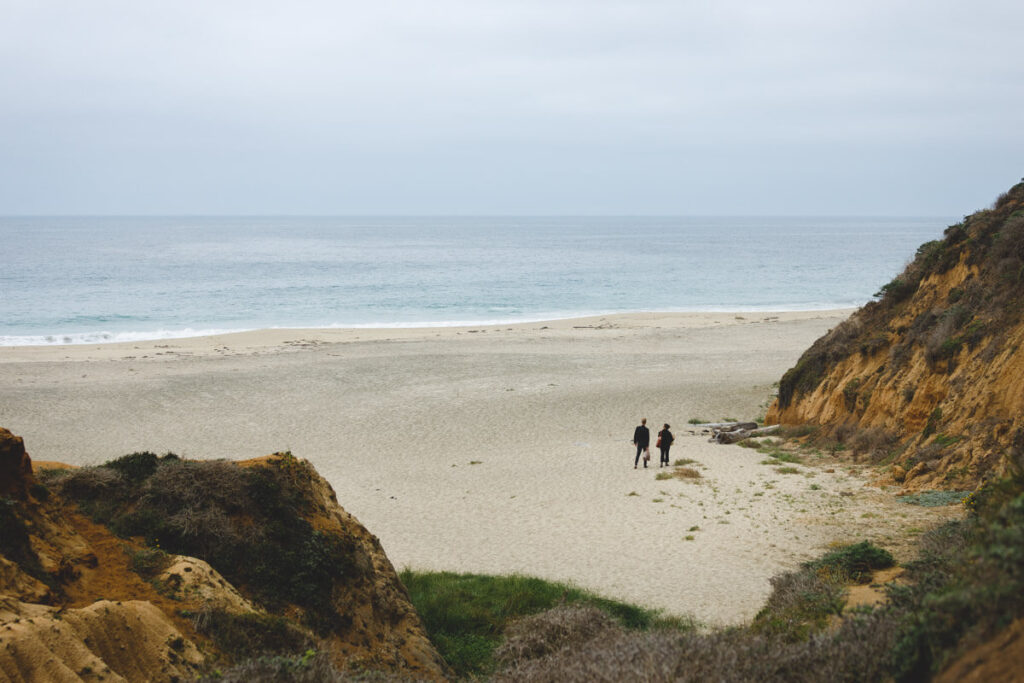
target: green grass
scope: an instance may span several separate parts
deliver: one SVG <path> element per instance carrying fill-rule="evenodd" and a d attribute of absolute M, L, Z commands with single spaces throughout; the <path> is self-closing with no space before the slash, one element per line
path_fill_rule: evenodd
<path fill-rule="evenodd" d="M 758 451 L 780 462 L 796 464 L 801 464 L 802 462 L 801 458 L 790 452 L 775 447 L 767 446 L 758 449 Z"/>
<path fill-rule="evenodd" d="M 789 466 L 782 467 L 778 467 L 775 471 L 781 474 L 797 474 L 800 472 L 797 468 Z"/>
<path fill-rule="evenodd" d="M 904 503 L 926 507 L 938 507 L 962 503 L 970 492 L 966 491 L 929 490 L 900 497 L 898 500 Z"/>
<path fill-rule="evenodd" d="M 819 559 L 806 563 L 806 567 L 815 571 L 820 574 L 824 573 L 833 576 L 841 576 L 843 581 L 851 581 L 855 583 L 863 583 L 869 580 L 873 570 L 892 567 L 895 563 L 893 556 L 886 550 L 878 547 L 867 541 L 841 547 L 827 553 Z"/>
<path fill-rule="evenodd" d="M 658 628 L 693 629 L 693 624 L 685 620 L 662 617 L 657 611 L 603 598 L 570 585 L 520 575 L 498 576 L 444 572 L 418 572 L 405 569 L 399 576 L 409 591 L 413 604 L 423 620 L 430 638 L 445 659 L 459 677 L 484 676 L 494 670 L 493 652 L 502 640 L 502 635 L 507 625 L 515 619 L 547 610 L 561 604 L 589 604 L 605 611 L 627 628 L 639 630 Z"/>

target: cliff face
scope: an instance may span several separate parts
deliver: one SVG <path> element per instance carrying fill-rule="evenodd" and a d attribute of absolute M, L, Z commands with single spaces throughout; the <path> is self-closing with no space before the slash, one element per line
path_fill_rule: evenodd
<path fill-rule="evenodd" d="M 1024 181 L 1000 197 L 991 209 L 977 212 L 947 229 L 943 239 L 923 244 L 906 270 L 877 293 L 880 299 L 869 303 L 813 344 L 781 381 L 778 397 L 765 418 L 768 423 L 819 425 L 822 433 L 882 463 L 892 462 L 891 477 L 914 488 L 935 487 L 970 488 L 1002 471 L 1024 453 L 1024 273 Z"/>
<path fill-rule="evenodd" d="M 421 679 L 444 679 L 448 669 L 430 642 L 400 580 L 376 538 L 339 506 L 332 488 L 305 462 L 283 454 L 240 463 L 196 463 L 138 453 L 100 467 L 74 470 L 39 484 L 21 439 L 0 428 L 0 681 L 154 680 L 190 679 L 267 652 L 294 657 L 315 649 L 338 670 L 372 670 Z M 181 547 L 197 551 L 188 555 L 175 551 Z"/>

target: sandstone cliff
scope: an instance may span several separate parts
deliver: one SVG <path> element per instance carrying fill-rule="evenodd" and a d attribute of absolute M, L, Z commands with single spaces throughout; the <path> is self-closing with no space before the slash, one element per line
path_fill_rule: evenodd
<path fill-rule="evenodd" d="M 333 489 L 307 463 L 284 453 L 241 463 L 181 461 L 175 457 L 134 454 L 102 466 L 52 474 L 39 483 L 21 439 L 0 428 L 0 681 L 190 680 L 265 653 L 308 659 L 314 649 L 338 671 L 378 671 L 399 678 L 443 680 L 448 670 L 429 640 L 402 584 L 376 538 L 338 505 Z"/>
<path fill-rule="evenodd" d="M 946 230 L 943 239 L 921 245 L 911 265 L 849 319 L 815 342 L 780 382 L 779 395 L 765 419 L 769 423 L 820 425 L 821 436 L 841 442 L 883 464 L 891 464 L 890 477 L 911 487 L 972 488 L 982 481 L 1002 474 L 1009 462 L 1024 453 L 1024 267 L 1024 181 L 1001 196 L 991 209 L 976 212 Z"/>

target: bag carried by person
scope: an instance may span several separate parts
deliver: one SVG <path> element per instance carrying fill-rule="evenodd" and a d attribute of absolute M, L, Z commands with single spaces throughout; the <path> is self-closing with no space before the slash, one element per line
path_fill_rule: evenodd
<path fill-rule="evenodd" d="M 644 462 L 646 462 L 650 461 L 650 453 L 648 448 L 645 448 L 643 458 Z"/>
<path fill-rule="evenodd" d="M 661 447 L 662 445 L 662 438 L 663 437 L 659 436 L 656 442 L 656 447 Z"/>

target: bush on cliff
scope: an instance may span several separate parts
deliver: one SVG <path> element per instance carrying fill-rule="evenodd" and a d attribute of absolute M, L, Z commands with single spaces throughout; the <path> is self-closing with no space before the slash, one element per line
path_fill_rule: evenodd
<path fill-rule="evenodd" d="M 247 588 L 261 601 L 271 608 L 290 603 L 304 607 L 310 624 L 321 631 L 344 629 L 347 617 L 338 614 L 331 604 L 332 585 L 341 577 L 360 573 L 352 540 L 315 530 L 304 517 L 310 512 L 307 465 L 286 454 L 258 466 L 244 467 L 225 461 L 184 461 L 171 454 L 159 458 L 151 453 L 135 453 L 97 467 L 83 468 L 62 476 L 54 482 L 65 496 L 79 503 L 83 510 L 121 536 L 139 536 L 168 552 L 198 557 L 207 561 L 232 583 Z"/>

